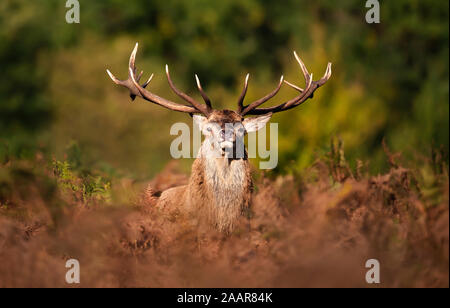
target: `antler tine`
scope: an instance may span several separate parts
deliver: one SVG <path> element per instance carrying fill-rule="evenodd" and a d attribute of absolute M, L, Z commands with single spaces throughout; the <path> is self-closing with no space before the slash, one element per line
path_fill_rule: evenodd
<path fill-rule="evenodd" d="M 296 52 L 295 50 L 293 53 L 296 60 L 299 64 L 306 80 L 307 80 L 310 75 L 305 65 L 301 59 Z"/>
<path fill-rule="evenodd" d="M 284 83 L 293 88 L 301 93 L 304 92 L 304 89 L 301 88 L 296 85 L 291 83 L 286 80 L 284 80 Z"/>
<path fill-rule="evenodd" d="M 246 107 L 244 109 L 241 113 L 242 116 L 246 115 L 248 112 L 256 108 L 273 97 L 278 93 L 281 88 L 282 84 L 283 84 L 284 76 L 282 75 L 279 82 L 278 86 L 270 93 L 258 100 L 253 102 Z"/>
<path fill-rule="evenodd" d="M 132 68 L 133 70 L 131 76 L 130 74 L 130 78 L 135 72 L 136 67 L 135 66 L 135 61 L 139 43 L 136 43 L 130 56 L 129 61 L 129 68 Z"/>
<path fill-rule="evenodd" d="M 208 109 L 212 109 L 211 101 L 210 100 L 206 93 L 204 91 L 202 87 L 199 79 L 196 73 L 195 75 L 196 83 L 199 91 L 208 108 Z"/>
<path fill-rule="evenodd" d="M 169 101 L 150 92 L 146 90 L 140 85 L 139 85 L 134 76 L 132 68 L 129 68 L 129 72 L 131 77 L 131 79 L 134 85 L 138 90 L 143 98 L 159 105 L 167 108 L 174 111 L 178 111 L 188 113 L 202 113 L 202 112 L 193 107 L 183 105 L 179 104 Z"/>
<path fill-rule="evenodd" d="M 137 77 L 136 80 L 139 82 L 143 74 L 143 71 L 141 71 Z"/>
<path fill-rule="evenodd" d="M 110 69 L 106 69 L 107 74 L 108 74 L 112 81 L 118 85 L 124 85 L 124 81 L 122 81 L 115 77 L 109 70 Z"/>
<path fill-rule="evenodd" d="M 207 106 L 203 105 L 192 98 L 186 94 L 176 88 L 176 87 L 171 79 L 168 66 L 166 63 L 166 74 L 168 81 L 169 85 L 171 88 L 178 96 L 186 101 L 190 104 L 195 108 L 203 113 L 203 114 L 207 115 L 211 112 L 210 111 Z"/>
<path fill-rule="evenodd" d="M 244 108 L 243 103 L 244 100 L 248 89 L 248 83 L 250 74 L 248 72 L 245 78 L 244 85 L 244 86 L 242 91 L 238 100 L 238 113 L 241 113 Z"/>
<path fill-rule="evenodd" d="M 136 96 L 142 96 L 138 90 L 136 89 L 131 80 L 131 74 L 129 71 L 128 74 L 129 78 L 126 80 L 120 80 L 117 78 L 107 69 L 107 73 L 114 83 L 115 83 L 124 87 L 128 88 L 130 91 L 130 98 L 131 98 L 133 102 Z M 129 68 L 131 68 L 134 75 L 137 69 L 135 65 L 135 58 L 138 47 L 138 43 L 137 42 L 130 56 L 129 61 Z M 150 82 L 153 76 L 153 73 L 148 80 L 141 86 L 145 89 Z M 136 79 L 139 82 L 143 74 L 142 70 L 139 75 Z"/>
<path fill-rule="evenodd" d="M 145 89 L 149 83 L 150 83 L 153 78 L 154 74 L 152 73 L 148 80 L 142 85 L 142 89 L 143 88 Z"/>
<path fill-rule="evenodd" d="M 304 90 L 301 94 L 301 95 L 297 97 L 297 99 L 293 98 L 295 99 L 289 101 L 284 105 L 283 109 L 285 109 L 295 105 L 295 107 L 297 103 L 304 98 L 305 98 L 305 100 L 310 97 L 316 88 L 314 88 L 310 93 L 311 87 L 313 84 L 313 74 L 311 73 L 307 84 Z"/>
<path fill-rule="evenodd" d="M 313 96 L 314 91 L 328 81 L 332 74 L 331 67 L 332 63 L 328 63 L 327 68 L 322 78 L 317 81 L 313 81 L 313 74 L 310 74 L 307 69 L 303 62 L 294 50 L 294 55 L 296 59 L 300 66 L 306 81 L 306 85 L 305 90 L 299 87 L 286 81 L 284 82 L 288 85 L 292 87 L 301 93 L 299 95 L 288 101 L 276 106 L 264 108 L 255 108 L 248 111 L 247 114 L 257 115 L 261 114 L 274 113 L 284 111 L 298 106 Z"/>
<path fill-rule="evenodd" d="M 321 86 L 327 82 L 331 76 L 332 72 L 332 64 L 330 61 L 327 66 L 327 68 L 323 76 L 317 83 Z"/>
<path fill-rule="evenodd" d="M 201 111 L 194 107 L 178 104 L 158 96 L 152 93 L 145 89 L 152 79 L 153 77 L 153 73 L 145 83 L 141 85 L 138 83 L 144 72 L 140 72 L 139 75 L 136 75 L 137 67 L 136 69 L 135 62 L 138 46 L 137 42 L 131 54 L 129 59 L 128 76 L 128 80 L 120 80 L 117 78 L 107 69 L 107 73 L 114 83 L 127 88 L 130 92 L 130 96 L 133 101 L 137 95 L 138 96 L 146 100 L 167 108 L 171 110 L 193 114 L 194 113 L 204 113 Z"/>
<path fill-rule="evenodd" d="M 151 81 L 154 75 L 153 73 L 152 73 L 148 80 L 143 84 L 142 85 L 143 88 L 147 88 L 146 87 Z M 143 72 L 142 70 L 138 76 L 137 75 L 136 81 L 139 82 L 143 74 Z"/>

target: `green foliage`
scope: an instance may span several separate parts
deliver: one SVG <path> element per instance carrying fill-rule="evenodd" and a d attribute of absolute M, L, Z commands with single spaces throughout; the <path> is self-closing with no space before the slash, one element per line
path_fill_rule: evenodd
<path fill-rule="evenodd" d="M 71 191 L 74 197 L 79 199 L 84 202 L 91 201 L 101 201 L 107 204 L 111 199 L 110 193 L 111 185 L 109 181 L 100 176 L 90 175 L 91 174 L 78 176 L 68 161 L 61 161 L 55 160 L 53 163 L 53 171 L 57 179 L 58 184 L 64 189 Z"/>
<path fill-rule="evenodd" d="M 0 162 L 6 162 L 13 157 L 31 158 L 37 150 L 53 154 L 85 177 L 92 168 L 101 169 L 111 174 L 123 170 L 136 178 L 147 178 L 160 171 L 169 159 L 170 125 L 176 121 L 191 121 L 188 117 L 170 112 L 139 100 L 130 105 L 126 92 L 111 84 L 104 71 L 107 66 L 120 77 L 126 76 L 126 66 L 129 54 L 136 40 L 141 43 L 137 63 L 148 74 L 155 71 L 156 75 L 149 88 L 159 95 L 177 100 L 170 92 L 164 79 L 163 64 L 169 63 L 176 83 L 189 94 L 197 96 L 192 75 L 198 73 L 216 108 L 234 108 L 246 72 L 252 73 L 247 102 L 257 99 L 272 89 L 282 72 L 289 81 L 302 85 L 299 70 L 291 55 L 291 50 L 297 50 L 315 77 L 321 76 L 328 60 L 333 62 L 333 76 L 326 86 L 318 90 L 313 100 L 293 111 L 274 116 L 273 121 L 279 122 L 279 165 L 275 172 L 299 171 L 310 165 L 317 156 L 329 151 L 328 144 L 335 135 L 345 144 L 347 162 L 355 169 L 357 158 L 370 162 L 370 170 L 375 173 L 388 167 L 383 158 L 382 139 L 395 151 L 402 151 L 407 158 L 414 159 L 415 155 L 428 153 L 431 145 L 441 146 L 448 154 L 449 144 L 449 66 L 448 1 L 435 0 L 427 2 L 416 0 L 381 1 L 381 24 L 368 24 L 364 20 L 366 9 L 363 1 L 355 0 L 336 2 L 331 0 L 303 1 L 272 1 L 140 0 L 129 2 L 118 0 L 81 2 L 81 24 L 66 24 L 64 1 L 50 0 L 38 3 L 21 0 L 4 0 L 0 5 L 0 66 L 5 77 L 0 86 Z M 274 103 L 290 99 L 295 93 L 283 88 Z M 95 191 L 88 184 L 85 191 Z"/>
<path fill-rule="evenodd" d="M 47 51 L 50 46 L 48 34 L 50 30 L 47 23 L 42 22 L 46 17 L 48 13 L 39 8 L 39 4 L 25 1 L 7 1 L 0 3 L 0 65 L 3 77 L 0 86 L 0 138 L 6 138 L 11 141 L 10 148 L 13 154 L 21 154 L 28 149 L 33 147 L 33 143 L 29 141 L 35 136 L 34 132 L 41 128 L 50 121 L 52 113 L 51 107 L 48 100 L 45 96 L 46 80 L 45 74 L 49 72 L 40 62 L 39 56 Z"/>

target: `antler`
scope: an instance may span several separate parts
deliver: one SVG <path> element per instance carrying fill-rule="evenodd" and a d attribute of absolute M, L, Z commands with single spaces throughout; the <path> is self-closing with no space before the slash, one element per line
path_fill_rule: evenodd
<path fill-rule="evenodd" d="M 256 101 L 253 102 L 247 106 L 242 106 L 243 110 L 242 108 L 241 115 L 243 116 L 247 114 L 252 110 L 256 108 L 265 102 L 269 100 L 277 94 L 281 87 L 283 83 L 284 78 L 285 77 L 281 76 L 278 86 L 271 92 L 265 96 Z"/>
<path fill-rule="evenodd" d="M 207 106 L 211 111 L 212 107 L 210 99 L 204 91 L 202 87 L 199 79 L 197 75 L 195 73 L 195 77 L 198 89 Z"/>
<path fill-rule="evenodd" d="M 306 67 L 294 50 L 294 55 L 302 70 L 306 83 L 305 90 L 287 81 L 281 76 L 279 83 L 275 89 L 265 96 L 244 107 L 244 100 L 248 87 L 249 74 L 246 75 L 243 89 L 238 101 L 238 108 L 237 112 L 242 116 L 249 115 L 257 115 L 280 112 L 294 108 L 300 105 L 308 99 L 312 97 L 315 90 L 327 82 L 331 75 L 331 63 L 328 63 L 326 71 L 322 78 L 317 81 L 313 81 L 313 74 L 309 73 Z M 170 76 L 168 67 L 166 64 L 166 73 L 169 84 L 171 88 L 177 95 L 190 104 L 190 106 L 180 104 L 170 101 L 155 94 L 145 89 L 153 78 L 153 73 L 150 77 L 144 84 L 140 85 L 139 82 L 143 74 L 142 71 L 136 76 L 137 69 L 135 65 L 135 60 L 138 47 L 138 43 L 136 43 L 129 60 L 128 79 L 122 81 L 118 79 L 107 69 L 107 72 L 113 82 L 127 88 L 130 92 L 130 97 L 133 101 L 137 95 L 146 100 L 171 110 L 193 114 L 194 113 L 201 113 L 207 116 L 213 111 L 210 99 L 203 90 L 199 79 L 196 74 L 195 77 L 198 89 L 206 104 L 201 104 L 191 97 L 176 88 Z M 269 100 L 277 94 L 282 86 L 283 82 L 301 93 L 292 99 L 276 106 L 264 108 L 257 108 L 262 104 Z"/>
<path fill-rule="evenodd" d="M 153 76 L 153 73 L 150 77 L 144 84 L 140 85 L 139 81 L 143 74 L 142 70 L 137 76 L 136 73 L 137 69 L 135 65 L 135 60 L 138 47 L 138 43 L 136 43 L 129 60 L 128 79 L 123 81 L 118 79 L 107 69 L 107 72 L 109 76 L 113 81 L 115 83 L 126 88 L 130 91 L 130 96 L 133 101 L 137 96 L 161 106 L 174 111 L 189 113 L 191 114 L 196 113 L 201 113 L 207 116 L 211 111 L 211 104 L 205 105 L 199 103 L 192 98 L 177 89 L 173 83 L 170 77 L 167 64 L 166 67 L 166 74 L 171 88 L 176 94 L 188 102 L 192 106 L 187 106 L 170 101 L 155 94 L 145 89 L 150 82 Z"/>
<path fill-rule="evenodd" d="M 326 71 L 322 78 L 317 81 L 313 81 L 313 74 L 310 74 L 303 62 L 298 56 L 294 50 L 294 55 L 302 70 L 306 83 L 305 90 L 284 80 L 286 84 L 300 92 L 299 95 L 288 101 L 276 106 L 264 108 L 256 108 L 277 94 L 283 82 L 283 78 L 283 76 L 281 77 L 280 82 L 276 89 L 264 97 L 250 104 L 246 107 L 242 108 L 242 101 L 246 91 L 247 86 L 247 82 L 246 82 L 243 93 L 238 103 L 238 110 L 242 116 L 247 115 L 259 115 L 284 111 L 298 106 L 313 96 L 314 91 L 321 86 L 326 83 L 331 76 L 331 63 L 328 63 Z"/>

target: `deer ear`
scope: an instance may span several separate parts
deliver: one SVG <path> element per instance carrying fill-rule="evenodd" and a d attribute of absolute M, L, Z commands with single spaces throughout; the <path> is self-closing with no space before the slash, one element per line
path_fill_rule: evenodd
<path fill-rule="evenodd" d="M 197 125 L 201 132 L 205 123 L 207 119 L 205 116 L 197 115 L 193 115 L 193 119 L 194 125 Z"/>
<path fill-rule="evenodd" d="M 243 124 L 245 128 L 247 133 L 255 132 L 259 130 L 264 127 L 271 118 L 272 114 L 273 113 L 270 113 L 265 115 L 256 117 L 248 118 L 244 119 Z"/>

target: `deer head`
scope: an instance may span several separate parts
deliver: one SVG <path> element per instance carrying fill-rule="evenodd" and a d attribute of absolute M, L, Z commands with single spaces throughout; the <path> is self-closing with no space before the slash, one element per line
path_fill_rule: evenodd
<path fill-rule="evenodd" d="M 135 62 L 138 46 L 137 42 L 129 60 L 128 79 L 123 81 L 118 79 L 107 69 L 107 72 L 111 79 L 117 84 L 127 88 L 130 92 L 130 96 L 133 101 L 136 96 L 174 111 L 187 113 L 194 117 L 194 121 L 199 127 L 209 144 L 223 156 L 232 149 L 236 149 L 236 145 L 243 142 L 243 138 L 246 133 L 260 130 L 270 119 L 272 114 L 297 107 L 313 96 L 314 91 L 325 83 L 331 77 L 331 63 L 328 64 L 325 74 L 320 80 L 313 81 L 313 75 L 309 73 L 305 65 L 294 51 L 294 55 L 303 73 L 306 83 L 305 89 L 301 88 L 284 80 L 282 75 L 276 88 L 265 96 L 245 106 L 244 101 L 248 86 L 249 74 L 245 78 L 243 90 L 238 100 L 236 111 L 228 110 L 217 110 L 212 108 L 211 101 L 202 88 L 199 78 L 195 75 L 196 84 L 205 104 L 200 103 L 177 88 L 171 79 L 168 67 L 166 64 L 166 73 L 169 85 L 176 94 L 190 105 L 184 105 L 167 100 L 154 94 L 146 89 L 154 74 L 143 84 L 139 84 L 143 71 L 138 74 Z M 275 106 L 263 108 L 258 107 L 278 93 L 283 83 L 297 90 L 299 94 L 290 100 Z M 255 117 L 244 117 L 254 115 Z"/>
<path fill-rule="evenodd" d="M 208 150 L 209 156 L 226 156 L 229 158 L 245 158 L 244 139 L 245 134 L 256 131 L 264 127 L 271 117 L 271 114 L 248 118 L 244 118 L 237 112 L 230 110 L 213 110 L 208 116 L 198 115 L 194 115 L 194 124 L 198 126 L 200 130 L 205 137 L 205 150 Z M 206 145 L 210 146 L 209 149 Z"/>
<path fill-rule="evenodd" d="M 118 79 L 107 69 L 108 74 L 115 83 L 128 88 L 132 101 L 136 96 L 174 111 L 187 113 L 194 117 L 194 121 L 199 127 L 205 137 L 199 157 L 193 163 L 191 176 L 188 185 L 172 188 L 164 191 L 158 196 L 151 187 L 146 190 L 146 199 L 148 203 L 162 209 L 172 208 L 183 209 L 191 213 L 196 213 L 201 220 L 203 216 L 219 230 L 229 234 L 233 229 L 239 217 L 250 204 L 252 193 L 251 169 L 245 155 L 243 143 L 243 138 L 246 133 L 256 131 L 264 126 L 270 119 L 272 114 L 294 108 L 300 105 L 313 95 L 314 91 L 325 83 L 331 77 L 331 63 L 328 64 L 325 74 L 320 80 L 315 81 L 295 52 L 294 56 L 299 64 L 306 81 L 306 85 L 304 89 L 285 81 L 281 78 L 276 88 L 265 96 L 245 106 L 244 101 L 248 86 L 249 75 L 246 76 L 243 89 L 238 101 L 236 110 L 217 110 L 212 108 L 211 101 L 204 91 L 197 75 L 195 77 L 198 89 L 205 103 L 201 103 L 177 89 L 170 78 L 168 67 L 166 65 L 166 73 L 170 87 L 179 97 L 186 101 L 188 105 L 179 104 L 158 96 L 146 89 L 153 75 L 143 84 L 138 83 L 143 73 L 137 74 L 135 59 L 138 46 L 137 43 L 129 59 L 128 79 L 123 81 Z M 284 82 L 300 93 L 292 99 L 272 107 L 260 108 L 262 104 L 276 95 Z M 218 157 L 224 159 L 214 159 Z"/>

